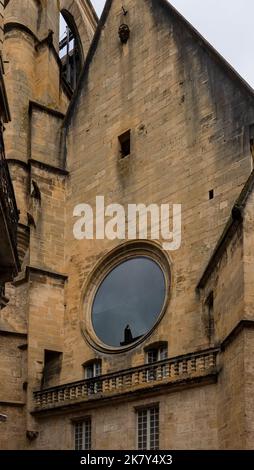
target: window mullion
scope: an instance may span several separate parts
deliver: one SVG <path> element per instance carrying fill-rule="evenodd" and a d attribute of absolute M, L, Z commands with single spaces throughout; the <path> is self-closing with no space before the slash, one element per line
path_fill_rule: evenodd
<path fill-rule="evenodd" d="M 85 448 L 85 441 L 86 435 L 85 437 L 86 431 L 86 422 L 83 422 L 82 429 L 82 450 L 85 450 L 86 446 Z"/>
<path fill-rule="evenodd" d="M 147 411 L 147 450 L 150 450 L 151 446 L 151 411 L 149 408 Z"/>

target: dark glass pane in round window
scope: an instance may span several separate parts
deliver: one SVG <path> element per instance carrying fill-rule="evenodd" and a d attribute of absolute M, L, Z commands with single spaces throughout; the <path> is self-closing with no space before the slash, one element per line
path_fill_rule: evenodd
<path fill-rule="evenodd" d="M 159 265 L 151 259 L 144 257 L 139 257 L 125 261 L 110 272 L 101 284 L 97 292 L 93 303 L 92 314 L 92 321 L 94 330 L 98 338 L 106 345 L 115 347 L 126 346 L 136 341 L 150 331 L 156 322 L 162 310 L 164 304 L 166 292 L 165 278 Z"/>

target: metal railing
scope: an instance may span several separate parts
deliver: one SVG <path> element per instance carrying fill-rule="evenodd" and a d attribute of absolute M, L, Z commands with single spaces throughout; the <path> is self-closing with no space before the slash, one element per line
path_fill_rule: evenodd
<path fill-rule="evenodd" d="M 7 162 L 5 156 L 4 142 L 3 139 L 2 128 L 0 125 L 0 192 L 1 204 L 2 204 L 9 231 L 13 244 L 16 245 L 17 241 L 17 232 L 19 217 L 19 213 L 17 208 L 15 196 Z"/>
<path fill-rule="evenodd" d="M 5 297 L 5 285 L 1 283 L 0 284 L 0 305 L 1 303 L 1 298 Z"/>
<path fill-rule="evenodd" d="M 149 364 L 105 375 L 91 379 L 84 380 L 34 392 L 34 403 L 36 409 L 45 409 L 64 405 L 78 401 L 86 401 L 97 398 L 97 399 L 104 398 L 112 394 L 118 394 L 130 391 L 136 388 L 148 388 L 163 382 L 174 383 L 191 378 L 203 377 L 216 371 L 219 349 L 211 349 L 206 351 L 164 360 L 153 364 Z"/>

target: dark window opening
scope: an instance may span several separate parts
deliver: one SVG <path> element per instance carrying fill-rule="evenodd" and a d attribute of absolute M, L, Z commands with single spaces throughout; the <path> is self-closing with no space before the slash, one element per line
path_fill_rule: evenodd
<path fill-rule="evenodd" d="M 253 160 L 254 162 L 254 124 L 253 124 L 249 126 L 249 135 L 250 145 L 250 149 Z"/>
<path fill-rule="evenodd" d="M 254 138 L 251 138 L 250 141 L 250 149 L 253 160 L 254 160 Z"/>
<path fill-rule="evenodd" d="M 91 450 L 91 420 L 90 418 L 86 418 L 86 419 L 79 422 L 75 423 L 74 428 L 75 436 L 75 440 L 74 444 L 75 446 L 75 450 L 79 451 L 84 450 Z"/>
<path fill-rule="evenodd" d="M 119 135 L 120 151 L 121 158 L 124 158 L 130 155 L 131 151 L 131 132 L 129 129 L 128 131 L 124 133 L 120 136 Z"/>
<path fill-rule="evenodd" d="M 62 77 L 72 90 L 76 89 L 77 82 L 81 71 L 82 63 L 82 48 L 78 32 L 72 16 L 65 10 L 60 13 L 60 27 L 59 50 L 59 54 L 62 64 Z"/>
<path fill-rule="evenodd" d="M 45 349 L 44 356 L 44 364 L 43 377 L 42 384 L 43 388 L 45 388 L 58 385 L 59 383 L 59 378 L 61 370 L 62 364 L 62 353 L 54 351 L 46 350 Z"/>
<path fill-rule="evenodd" d="M 207 298 L 206 303 L 205 301 L 206 319 L 206 323 L 207 335 L 210 341 L 213 338 L 214 334 L 214 294 L 212 291 Z"/>
<path fill-rule="evenodd" d="M 209 193 L 209 200 L 215 199 L 214 198 L 214 190 L 210 190 Z"/>
<path fill-rule="evenodd" d="M 254 163 L 254 125 L 253 123 L 250 127 L 250 152 Z"/>

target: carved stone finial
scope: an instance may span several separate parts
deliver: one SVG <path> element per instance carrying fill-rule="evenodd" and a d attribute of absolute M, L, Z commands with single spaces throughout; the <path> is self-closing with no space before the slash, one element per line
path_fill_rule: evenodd
<path fill-rule="evenodd" d="M 33 188 L 31 193 L 31 197 L 37 199 L 39 201 L 41 201 L 41 192 L 38 185 L 35 181 L 32 181 L 32 184 Z"/>
<path fill-rule="evenodd" d="M 37 438 L 39 434 L 37 431 L 27 431 L 26 434 L 28 440 L 32 441 L 36 439 L 37 439 Z"/>
<path fill-rule="evenodd" d="M 128 42 L 130 35 L 130 30 L 128 25 L 126 24 L 121 24 L 119 28 L 119 36 L 122 43 L 125 44 Z"/>
<path fill-rule="evenodd" d="M 6 422 L 7 420 L 7 415 L 1 414 L 0 414 L 0 422 Z"/>

